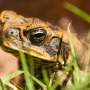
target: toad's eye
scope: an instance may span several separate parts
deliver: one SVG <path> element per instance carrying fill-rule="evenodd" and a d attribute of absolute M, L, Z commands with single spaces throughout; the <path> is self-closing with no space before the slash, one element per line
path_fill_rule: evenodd
<path fill-rule="evenodd" d="M 40 46 L 41 45 L 42 45 L 45 40 L 46 36 L 46 31 L 43 29 L 39 28 L 35 28 L 35 29 L 30 30 L 27 35 L 28 39 L 30 40 L 32 44 Z"/>

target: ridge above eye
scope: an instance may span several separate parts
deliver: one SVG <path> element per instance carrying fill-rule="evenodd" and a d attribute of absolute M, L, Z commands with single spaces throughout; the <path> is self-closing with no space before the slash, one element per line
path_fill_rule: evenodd
<path fill-rule="evenodd" d="M 41 45 L 44 43 L 46 36 L 47 33 L 46 30 L 45 30 L 42 28 L 37 28 L 29 30 L 29 31 L 27 35 L 28 39 L 30 40 L 32 44 L 40 46 Z"/>

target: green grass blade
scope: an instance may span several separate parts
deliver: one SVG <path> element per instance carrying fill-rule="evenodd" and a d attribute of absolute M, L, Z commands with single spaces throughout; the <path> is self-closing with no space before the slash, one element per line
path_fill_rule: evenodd
<path fill-rule="evenodd" d="M 30 75 L 31 73 L 34 77 L 35 72 L 34 71 L 34 61 L 32 57 L 33 56 L 27 55 L 27 57 L 29 65 L 30 69 L 29 67 L 30 71 Z"/>
<path fill-rule="evenodd" d="M 28 88 L 28 90 L 34 90 L 34 86 L 31 84 L 33 84 L 32 80 L 33 80 L 43 88 L 43 90 L 47 90 L 46 87 L 46 85 L 41 82 L 41 81 L 36 78 L 31 74 L 29 72 L 28 67 L 26 61 L 25 55 L 24 54 L 20 52 L 21 63 L 23 68 L 26 82 L 26 84 Z M 29 58 L 29 57 L 28 56 L 28 58 Z"/>
<path fill-rule="evenodd" d="M 4 84 L 8 82 L 12 79 L 19 75 L 23 74 L 23 71 L 17 70 L 19 71 L 17 71 L 13 73 L 11 73 L 7 75 L 6 76 L 1 78 L 3 83 L 4 83 Z"/>
<path fill-rule="evenodd" d="M 24 76 L 26 81 L 26 85 L 28 90 L 34 90 L 34 85 L 33 87 L 32 79 L 29 73 L 28 67 L 26 61 L 26 59 L 24 53 L 20 52 L 19 51 L 21 61 L 22 67 L 24 71 Z"/>
<path fill-rule="evenodd" d="M 43 77 L 44 80 L 43 80 L 47 87 L 47 90 L 50 90 L 49 83 L 49 79 L 47 73 L 47 71 L 43 69 L 42 71 Z"/>
<path fill-rule="evenodd" d="M 54 82 L 56 83 L 52 85 L 51 90 L 55 90 L 56 88 L 59 84 L 58 80 Z"/>
<path fill-rule="evenodd" d="M 80 16 L 80 17 L 89 23 L 90 23 L 90 15 L 85 12 L 72 4 L 71 4 L 67 2 L 64 3 L 64 8 L 65 8 L 69 11 L 75 14 L 76 15 Z"/>
<path fill-rule="evenodd" d="M 17 88 L 12 84 L 8 82 L 7 85 L 14 90 L 18 90 L 18 88 Z"/>
<path fill-rule="evenodd" d="M 0 80 L 0 90 L 4 90 L 4 86 L 1 79 Z"/>
<path fill-rule="evenodd" d="M 31 78 L 38 84 L 44 89 L 42 90 L 47 90 L 46 87 L 46 85 L 41 82 L 41 81 L 34 77 L 35 76 L 30 75 Z"/>
<path fill-rule="evenodd" d="M 71 23 L 69 23 L 68 28 L 68 36 L 71 49 L 72 59 L 72 64 L 71 62 L 73 69 L 74 67 L 73 76 L 73 80 L 74 84 L 77 84 L 79 82 L 79 78 L 80 72 L 77 62 L 77 58 L 74 46 L 73 47 L 73 42 L 71 41 L 73 41 L 71 32 L 70 31 L 70 27 Z"/>

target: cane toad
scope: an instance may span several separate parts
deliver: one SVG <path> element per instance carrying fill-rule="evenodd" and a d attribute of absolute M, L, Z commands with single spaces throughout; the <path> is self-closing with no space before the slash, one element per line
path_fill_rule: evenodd
<path fill-rule="evenodd" d="M 2 29 L 3 35 L 3 42 L 5 46 L 10 48 L 13 49 L 21 51 L 29 54 L 35 57 L 39 58 L 43 60 L 51 61 L 52 62 L 56 62 L 57 54 L 59 46 L 59 39 L 62 38 L 61 53 L 59 60 L 61 62 L 63 62 L 64 58 L 65 60 L 69 59 L 70 53 L 70 48 L 69 44 L 68 35 L 67 31 L 60 28 L 61 27 L 54 26 L 47 22 L 42 21 L 36 18 L 26 18 L 15 13 L 16 12 L 10 11 L 3 11 L 0 16 L 0 20 L 2 24 L 3 22 L 3 31 Z M 79 56 L 81 55 L 83 48 L 82 50 L 82 45 L 81 43 L 74 34 L 72 34 L 73 40 L 73 44 L 76 49 L 77 52 Z"/>
<path fill-rule="evenodd" d="M 70 61 L 71 57 L 71 51 L 69 41 L 68 35 L 68 31 L 61 28 L 57 26 L 54 26 L 47 22 L 43 21 L 39 19 L 30 17 L 31 18 L 26 18 L 23 16 L 19 15 L 16 13 L 12 11 L 3 11 L 0 15 L 0 21 L 2 25 L 2 34 L 3 44 L 7 47 L 16 50 L 21 51 L 25 53 L 29 54 L 34 57 L 41 59 L 42 61 L 46 61 L 50 63 L 51 62 L 56 62 L 58 61 L 61 65 L 66 64 Z M 80 40 L 72 33 L 71 32 L 73 41 L 72 42 L 77 55 L 77 57 L 80 63 L 85 64 L 87 61 L 86 56 L 87 58 L 87 53 L 84 51 L 86 50 L 83 46 Z"/>

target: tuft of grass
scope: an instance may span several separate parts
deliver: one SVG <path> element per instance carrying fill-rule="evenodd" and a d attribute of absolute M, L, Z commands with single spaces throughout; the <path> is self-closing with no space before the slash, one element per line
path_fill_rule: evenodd
<path fill-rule="evenodd" d="M 34 86 L 33 85 L 31 76 L 30 76 L 27 64 L 25 57 L 25 55 L 21 52 L 19 52 L 20 56 L 21 64 L 22 64 L 22 68 L 24 72 L 24 77 L 26 82 L 26 86 L 27 90 L 34 90 Z"/>
<path fill-rule="evenodd" d="M 72 41 L 73 40 L 71 36 L 70 30 L 68 29 L 69 38 L 70 46 L 71 46 L 72 58 L 73 63 L 70 64 L 73 65 L 74 69 L 73 74 L 73 79 L 74 83 L 72 83 L 72 85 L 68 87 L 63 88 L 63 90 L 82 90 L 82 89 L 86 90 L 90 90 L 90 72 L 80 71 L 79 67 L 78 69 L 77 60 L 77 56 L 76 56 Z M 84 11 L 70 3 L 66 2 L 64 4 L 64 8 L 76 15 L 80 17 L 84 20 L 88 22 L 89 24 L 90 22 L 90 15 L 88 14 Z M 90 47 L 88 53 L 88 58 L 90 58 Z M 89 32 L 87 36 L 88 36 L 89 38 L 90 34 Z"/>
<path fill-rule="evenodd" d="M 80 70 L 77 63 L 77 56 L 74 48 L 73 43 L 72 35 L 70 31 L 70 27 L 71 23 L 69 23 L 67 30 L 68 28 L 68 33 L 69 43 L 71 48 L 71 52 L 72 56 L 71 54 L 72 57 L 71 64 L 74 70 L 73 73 L 73 80 L 74 84 L 78 84 L 76 83 L 79 82 L 79 78 Z"/>
<path fill-rule="evenodd" d="M 42 82 L 36 78 L 32 74 L 30 74 L 29 70 L 28 70 L 28 64 L 27 64 L 27 60 L 25 56 L 24 53 L 21 52 L 19 52 L 20 55 L 20 60 L 21 60 L 22 67 L 24 72 L 25 81 L 26 81 L 26 90 L 35 90 L 35 88 L 34 88 L 34 83 L 32 82 L 34 81 L 43 88 L 43 90 L 48 90 L 46 89 L 46 85 L 44 84 Z M 32 58 L 30 56 L 28 56 L 30 60 L 31 59 L 32 60 Z M 31 70 L 33 74 L 34 71 L 33 70 Z M 31 68 L 32 69 L 32 67 Z M 32 80 L 34 80 L 32 81 Z M 31 63 L 31 62 L 30 62 Z M 34 67 L 34 66 L 33 67 Z"/>

